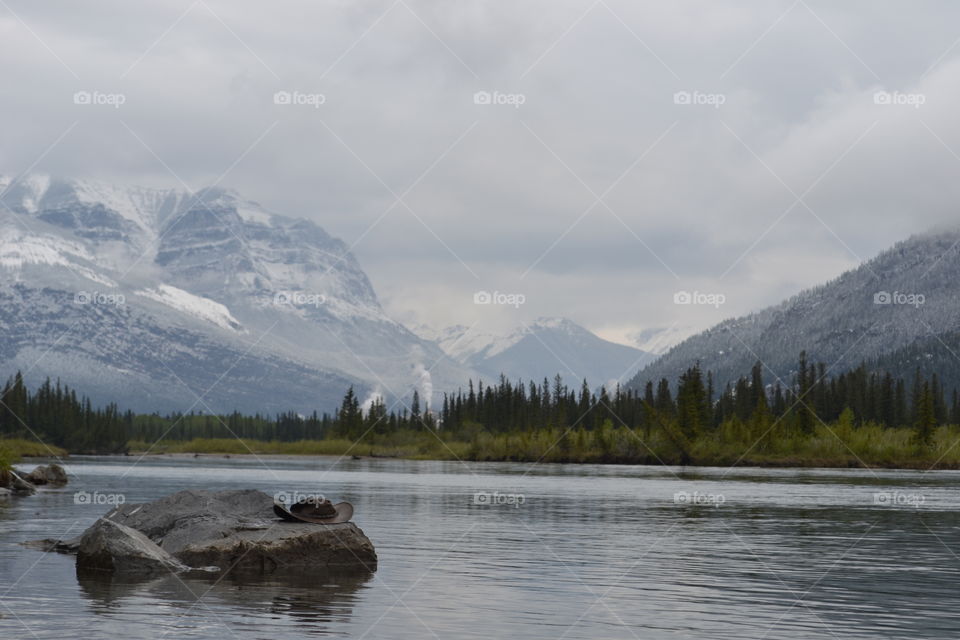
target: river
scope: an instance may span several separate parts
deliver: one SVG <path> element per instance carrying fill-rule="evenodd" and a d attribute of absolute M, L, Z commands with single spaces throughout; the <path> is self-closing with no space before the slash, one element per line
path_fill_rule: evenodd
<path fill-rule="evenodd" d="M 556 465 L 287 457 L 152 456 L 140 460 L 130 457 L 73 457 L 67 466 L 72 482 L 66 487 L 0 503 L 0 638 L 284 638 L 324 636 L 350 638 L 567 638 L 738 638 L 956 638 L 960 630 L 960 473 L 952 472 Z M 77 579 L 73 557 L 25 548 L 19 542 L 46 537 L 72 538 L 110 508 L 109 501 L 144 502 L 186 488 L 221 489 L 247 488 L 318 493 L 356 505 L 355 521 L 374 542 L 380 559 L 377 573 L 351 578 L 272 578 L 252 583 L 219 576 L 202 579 L 169 576 L 144 582 Z"/>

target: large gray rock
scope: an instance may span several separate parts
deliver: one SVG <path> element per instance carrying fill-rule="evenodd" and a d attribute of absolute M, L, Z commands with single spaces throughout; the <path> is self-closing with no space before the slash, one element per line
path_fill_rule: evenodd
<path fill-rule="evenodd" d="M 124 525 L 102 518 L 85 531 L 81 538 L 77 558 L 78 569 L 102 571 L 112 573 L 129 573 L 140 574 L 178 572 L 186 571 L 190 568 L 162 549 L 141 532 Z"/>
<path fill-rule="evenodd" d="M 372 543 L 354 523 L 322 525 L 281 521 L 273 514 L 273 498 L 258 490 L 237 490 L 217 492 L 186 490 L 149 503 L 121 505 L 106 515 L 103 519 L 137 530 L 179 561 L 190 566 L 215 566 L 223 570 L 271 573 L 275 571 L 371 571 L 376 569 L 377 557 Z"/>

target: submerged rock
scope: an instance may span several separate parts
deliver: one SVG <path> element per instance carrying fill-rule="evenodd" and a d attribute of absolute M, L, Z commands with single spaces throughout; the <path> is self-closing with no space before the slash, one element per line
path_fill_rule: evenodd
<path fill-rule="evenodd" d="M 178 572 L 186 571 L 190 568 L 162 549 L 141 532 L 126 526 L 101 518 L 82 535 L 77 554 L 77 566 L 85 569 L 115 573 L 135 573 L 140 574 Z"/>
<path fill-rule="evenodd" d="M 86 566 L 92 556 L 97 566 L 109 565 L 101 556 L 83 552 L 87 536 L 95 532 L 106 550 L 111 537 L 125 538 L 129 542 L 128 528 L 140 533 L 151 543 L 183 565 L 217 567 L 225 571 L 269 573 L 277 572 L 358 571 L 368 572 L 376 569 L 377 557 L 372 543 L 354 523 L 322 525 L 280 521 L 273 512 L 273 498 L 255 489 L 216 492 L 186 490 L 149 503 L 120 505 L 82 535 L 78 557 L 78 568 Z M 76 541 L 56 542 L 63 551 L 76 545 Z M 126 555 L 114 561 L 114 567 L 124 565 Z M 104 521 L 125 527 L 114 529 L 100 523 Z M 117 550 L 126 553 L 128 546 L 120 546 Z"/>

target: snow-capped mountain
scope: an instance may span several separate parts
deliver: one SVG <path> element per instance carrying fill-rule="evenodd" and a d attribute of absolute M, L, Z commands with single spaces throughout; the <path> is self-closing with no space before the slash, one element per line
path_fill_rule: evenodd
<path fill-rule="evenodd" d="M 421 339 L 385 314 L 368 279 L 345 244 L 311 222 L 277 215 L 231 191 L 212 187 L 197 192 L 112 186 L 93 182 L 31 175 L 18 179 L 0 177 L 0 310 L 0 371 L 24 370 L 29 381 L 54 376 L 101 401 L 112 400 L 138 410 L 186 410 L 202 397 L 195 409 L 261 411 L 330 409 L 352 383 L 360 394 L 378 392 L 388 398 L 405 397 L 418 385 L 424 391 L 456 386 L 471 375 L 432 342 Z"/>
<path fill-rule="evenodd" d="M 482 332 L 460 324 L 426 335 L 437 342 L 446 353 L 466 366 L 479 372 L 487 379 L 496 378 L 502 373 L 512 380 L 520 379 L 540 381 L 545 377 L 551 379 L 559 373 L 567 384 L 575 385 L 585 379 L 593 386 L 614 385 L 632 375 L 637 369 L 650 361 L 653 355 L 631 347 L 604 340 L 583 327 L 564 318 L 539 318 L 535 322 L 521 326 L 507 336 Z"/>
<path fill-rule="evenodd" d="M 684 370 L 699 361 L 704 370 L 713 372 L 718 387 L 747 374 L 758 359 L 766 365 L 764 374 L 771 383 L 777 376 L 789 385 L 795 372 L 800 351 L 806 350 L 809 362 L 824 362 L 832 375 L 865 362 L 891 363 L 912 361 L 906 355 L 926 344 L 940 344 L 939 336 L 955 334 L 960 316 L 960 229 L 948 229 L 914 236 L 828 283 L 802 292 L 779 304 L 749 315 L 727 320 L 680 343 L 638 373 L 631 383 L 635 388 L 664 377 L 674 384 Z M 897 373 L 912 376 L 912 370 Z M 956 344 L 952 337 L 943 343 Z M 883 354 L 900 354 L 890 359 Z"/>

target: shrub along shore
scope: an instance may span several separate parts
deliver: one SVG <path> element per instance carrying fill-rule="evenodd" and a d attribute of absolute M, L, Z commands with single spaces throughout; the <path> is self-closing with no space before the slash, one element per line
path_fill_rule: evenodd
<path fill-rule="evenodd" d="M 937 427 L 930 446 L 919 446 L 909 430 L 887 428 L 872 424 L 856 427 L 844 421 L 816 426 L 812 435 L 759 443 L 757 436 L 747 425 L 730 423 L 717 433 L 694 440 L 685 456 L 670 438 L 658 433 L 647 434 L 626 428 L 607 425 L 591 431 L 576 428 L 566 433 L 558 429 L 546 429 L 527 433 L 479 434 L 471 441 L 452 439 L 442 432 L 431 434 L 413 431 L 369 438 L 359 443 L 344 439 L 304 440 L 288 442 L 225 438 L 198 438 L 187 441 L 130 442 L 130 455 L 163 454 L 349 456 L 440 460 L 714 466 L 946 469 L 960 469 L 960 427 L 953 425 Z"/>

